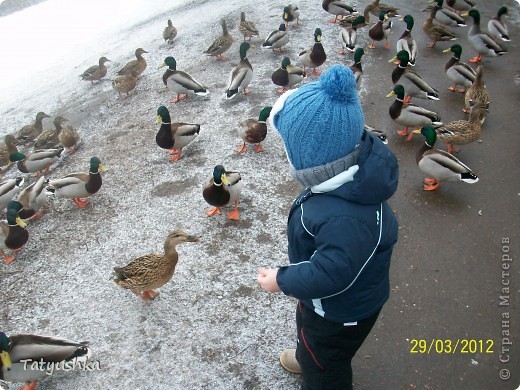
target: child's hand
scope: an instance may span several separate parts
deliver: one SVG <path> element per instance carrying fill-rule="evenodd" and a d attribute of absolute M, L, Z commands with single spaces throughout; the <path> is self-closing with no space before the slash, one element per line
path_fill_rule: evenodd
<path fill-rule="evenodd" d="M 277 268 L 272 268 L 268 269 L 261 267 L 258 271 L 259 273 L 257 279 L 257 281 L 261 288 L 267 292 L 280 292 L 281 290 L 277 283 L 276 278 L 278 270 Z"/>

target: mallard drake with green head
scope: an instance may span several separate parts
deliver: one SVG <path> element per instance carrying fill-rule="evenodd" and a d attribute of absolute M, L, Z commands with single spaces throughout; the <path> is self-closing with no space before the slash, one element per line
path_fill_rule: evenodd
<path fill-rule="evenodd" d="M 18 142 L 15 137 L 11 134 L 7 134 L 4 139 L 5 144 L 0 145 L 0 168 L 0 173 L 4 172 L 12 165 L 12 161 L 9 158 L 12 153 L 18 152 L 17 146 Z"/>
<path fill-rule="evenodd" d="M 481 115 L 485 115 L 487 111 L 486 105 L 481 103 L 475 103 L 471 108 L 469 120 L 456 120 L 445 124 L 436 129 L 438 139 L 445 143 L 449 153 L 458 152 L 454 145 L 465 145 L 476 141 L 480 138 L 481 132 L 481 123 L 480 119 Z"/>
<path fill-rule="evenodd" d="M 98 157 L 92 157 L 90 160 L 89 172 L 82 172 L 72 173 L 58 179 L 52 179 L 48 181 L 48 192 L 55 195 L 58 198 L 69 198 L 80 208 L 84 208 L 88 206 L 89 202 L 87 198 L 98 192 L 102 185 L 102 181 L 101 172 L 105 172 L 106 168 Z"/>
<path fill-rule="evenodd" d="M 455 35 L 444 27 L 433 23 L 438 9 L 434 6 L 430 6 L 423 10 L 423 12 L 429 12 L 429 13 L 422 26 L 423 30 L 428 37 L 432 41 L 426 45 L 429 48 L 434 48 L 437 41 L 452 41 L 458 39 Z"/>
<path fill-rule="evenodd" d="M 412 104 L 404 104 L 405 88 L 399 84 L 394 86 L 393 90 L 386 97 L 391 97 L 396 96 L 395 100 L 389 108 L 389 115 L 396 123 L 406 127 L 402 130 L 397 131 L 398 135 L 404 136 L 408 135 L 407 141 L 412 140 L 413 132 L 408 133 L 408 127 L 419 128 L 426 125 L 428 125 L 437 127 L 442 125 L 441 119 L 436 112 L 431 111 L 419 106 Z"/>
<path fill-rule="evenodd" d="M 95 81 L 100 81 L 107 73 L 107 68 L 105 64 L 106 62 L 110 62 L 110 60 L 103 56 L 99 58 L 99 65 L 92 65 L 79 76 L 83 79 L 81 80 L 91 81 L 92 86 Z"/>
<path fill-rule="evenodd" d="M 418 73 L 408 68 L 408 52 L 405 50 L 401 50 L 396 56 L 388 62 L 398 62 L 398 65 L 394 69 L 391 76 L 393 85 L 400 84 L 404 87 L 406 94 L 404 103 L 409 103 L 413 97 L 424 99 L 439 100 L 439 95 L 438 90 L 429 85 Z"/>
<path fill-rule="evenodd" d="M 160 106 L 157 110 L 157 123 L 161 124 L 160 128 L 156 135 L 156 142 L 158 146 L 164 149 L 169 149 L 170 157 L 169 156 L 170 161 L 178 161 L 181 155 L 182 149 L 192 142 L 199 134 L 200 130 L 200 124 L 180 123 L 172 123 L 168 109 L 164 106 Z"/>
<path fill-rule="evenodd" d="M 301 82 L 306 76 L 305 72 L 302 67 L 292 66 L 289 57 L 283 57 L 280 68 L 274 71 L 271 78 L 274 84 L 280 86 L 278 90 L 279 93 L 283 93 L 287 90 Z"/>
<path fill-rule="evenodd" d="M 380 0 L 372 0 L 372 2 L 366 6 L 365 11 L 365 13 L 368 8 L 368 12 L 377 17 L 380 17 L 381 12 L 385 12 L 386 13 L 388 17 L 397 17 L 399 16 L 399 12 L 398 8 L 395 7 L 387 4 L 381 3 L 380 4 Z"/>
<path fill-rule="evenodd" d="M 289 4 L 283 8 L 282 18 L 285 23 L 285 27 L 288 28 L 290 22 L 295 22 L 294 25 L 297 26 L 299 25 L 299 18 L 300 12 L 299 7 L 293 4 Z"/>
<path fill-rule="evenodd" d="M 442 51 L 445 53 L 453 53 L 453 55 L 445 66 L 445 72 L 448 78 L 452 81 L 452 85 L 447 89 L 465 94 L 467 88 L 471 86 L 476 76 L 476 71 L 467 64 L 460 61 L 462 51 L 462 47 L 458 44 L 454 44 L 448 49 Z M 463 85 L 462 89 L 457 88 L 458 85 Z"/>
<path fill-rule="evenodd" d="M 24 183 L 24 177 L 15 177 L 17 178 L 12 178 L 4 180 L 0 184 L 0 213 L 6 208 L 10 201 L 14 199 L 16 195 L 20 192 L 22 187 Z"/>
<path fill-rule="evenodd" d="M 350 66 L 350 68 L 354 74 L 356 82 L 357 88 L 359 89 L 361 84 L 361 80 L 363 72 L 362 68 L 361 59 L 362 57 L 365 53 L 363 48 L 357 48 L 354 53 L 354 64 Z"/>
<path fill-rule="evenodd" d="M 149 52 L 141 48 L 136 48 L 135 53 L 136 59 L 129 62 L 121 69 L 118 71 L 118 75 L 132 74 L 134 77 L 139 78 L 146 68 L 147 67 L 147 63 L 145 59 L 142 55 Z"/>
<path fill-rule="evenodd" d="M 168 19 L 167 24 L 163 31 L 163 37 L 164 41 L 171 45 L 173 41 L 177 35 L 177 30 L 174 26 L 171 20 L 172 19 Z"/>
<path fill-rule="evenodd" d="M 359 28 L 358 26 L 365 24 L 365 20 L 363 16 L 358 16 L 350 26 L 351 27 L 343 27 L 340 31 L 339 36 L 339 40 L 341 48 L 338 54 L 345 54 L 345 48 L 349 52 L 354 52 L 357 41 L 358 36 L 357 29 Z"/>
<path fill-rule="evenodd" d="M 246 12 L 241 12 L 241 17 L 240 22 L 238 27 L 239 31 L 244 37 L 244 41 L 245 41 L 247 37 L 250 42 L 252 37 L 259 37 L 259 32 L 255 25 L 253 21 L 246 20 L 245 13 Z"/>
<path fill-rule="evenodd" d="M 471 46 L 478 54 L 477 56 L 470 59 L 469 62 L 477 63 L 482 60 L 483 56 L 490 57 L 496 57 L 507 53 L 507 49 L 499 43 L 488 33 L 481 31 L 480 26 L 480 15 L 479 11 L 475 9 L 472 9 L 464 15 L 473 17 L 473 23 L 468 32 L 468 39 Z"/>
<path fill-rule="evenodd" d="M 48 197 L 54 195 L 48 191 L 46 178 L 42 176 L 22 190 L 15 199 L 23 206 L 19 213 L 20 218 L 24 220 L 39 219 L 43 216 L 48 199 Z"/>
<path fill-rule="evenodd" d="M 16 132 L 15 137 L 18 141 L 27 145 L 33 143 L 37 137 L 41 134 L 43 130 L 43 126 L 42 121 L 46 118 L 50 118 L 50 116 L 43 112 L 38 112 L 36 116 L 35 122 L 32 123 L 23 127 L 18 131 Z"/>
<path fill-rule="evenodd" d="M 136 73 L 129 71 L 129 72 L 115 76 L 112 82 L 112 86 L 114 90 L 118 93 L 119 100 L 123 100 L 130 95 L 130 94 L 136 87 L 138 78 Z"/>
<path fill-rule="evenodd" d="M 437 3 L 433 6 L 436 8 L 435 20 L 443 26 L 456 27 L 465 27 L 466 25 L 465 20 L 458 14 L 454 12 L 447 8 L 443 7 L 444 0 L 431 0 L 431 2 Z"/>
<path fill-rule="evenodd" d="M 209 181 L 203 190 L 203 196 L 207 203 L 215 207 L 205 212 L 208 216 L 212 216 L 222 213 L 220 209 L 234 203 L 234 210 L 227 213 L 227 218 L 233 220 L 239 220 L 238 204 L 243 185 L 240 173 L 231 171 L 226 171 L 222 165 L 217 165 L 214 169 L 213 174 Z"/>
<path fill-rule="evenodd" d="M 242 146 L 234 149 L 237 153 L 243 153 L 247 151 L 247 144 L 257 144 L 253 149 L 257 153 L 265 151 L 264 150 L 260 142 L 264 141 L 267 135 L 267 124 L 266 122 L 270 114 L 272 107 L 268 106 L 263 108 L 260 113 L 258 119 L 255 118 L 251 118 L 241 121 L 238 128 L 238 133 L 243 142 Z"/>
<path fill-rule="evenodd" d="M 227 58 L 223 56 L 223 53 L 228 50 L 231 46 L 234 40 L 230 33 L 228 31 L 226 23 L 224 19 L 221 19 L 222 35 L 216 38 L 210 46 L 204 53 L 210 56 L 215 56 L 219 60 L 226 60 Z"/>
<path fill-rule="evenodd" d="M 369 29 L 369 36 L 371 40 L 370 44 L 369 44 L 368 48 L 375 48 L 374 41 L 381 41 L 385 38 L 385 49 L 390 49 L 390 44 L 388 40 L 388 36 L 392 28 L 392 21 L 390 20 L 386 11 L 381 11 L 378 21 Z"/>
<path fill-rule="evenodd" d="M 289 42 L 289 35 L 287 31 L 284 23 L 281 23 L 278 29 L 271 32 L 267 37 L 262 45 L 263 48 L 270 49 L 274 51 L 277 49 L 281 52 L 287 50 L 283 47 Z"/>
<path fill-rule="evenodd" d="M 177 69 L 177 64 L 174 57 L 169 56 L 165 58 L 164 63 L 159 67 L 161 68 L 167 66 L 168 68 L 163 75 L 163 82 L 166 87 L 176 93 L 178 95 L 170 101 L 172 103 L 176 103 L 187 98 L 189 94 L 194 94 L 200 96 L 205 96 L 209 94 L 208 90 L 200 82 L 195 79 L 187 72 Z"/>
<path fill-rule="evenodd" d="M 495 16 L 488 21 L 488 31 L 491 36 L 497 41 L 501 40 L 506 42 L 510 42 L 510 38 L 507 26 L 503 20 L 502 21 L 502 16 L 509 15 L 507 7 L 503 6 L 499 8 L 496 16 Z"/>
<path fill-rule="evenodd" d="M 15 259 L 16 253 L 26 244 L 29 238 L 29 234 L 26 229 L 26 225 L 18 214 L 22 208 L 22 206 L 18 201 L 12 200 L 7 204 L 7 221 L 0 221 L 0 250 L 4 258 L 5 264 L 11 264 Z M 5 250 L 10 250 L 10 255 L 6 255 Z M 3 372 L 0 368 L 0 374 Z M 0 377 L 0 379 L 6 379 L 4 378 Z"/>
<path fill-rule="evenodd" d="M 78 147 L 81 141 L 81 138 L 78 131 L 72 124 L 68 124 L 63 127 L 63 123 L 68 122 L 68 119 L 58 116 L 56 118 L 60 118 L 58 123 L 55 119 L 55 124 L 58 131 L 58 138 L 61 144 L 67 149 L 67 153 L 70 154 L 74 153 Z"/>
<path fill-rule="evenodd" d="M 448 6 L 456 11 L 461 12 L 469 11 L 471 9 L 475 6 L 475 2 L 468 0 L 446 0 L 446 3 Z"/>
<path fill-rule="evenodd" d="M 478 66 L 476 72 L 475 79 L 470 87 L 466 92 L 465 97 L 465 107 L 464 112 L 469 114 L 472 104 L 477 103 L 483 104 L 486 109 L 485 111 L 481 110 L 480 122 L 483 124 L 487 115 L 490 103 L 490 98 L 487 90 L 484 83 L 483 79 L 483 75 L 484 71 L 482 66 Z"/>
<path fill-rule="evenodd" d="M 38 381 L 47 377 L 52 373 L 50 367 L 73 367 L 77 363 L 85 362 L 91 357 L 92 353 L 87 342 L 77 342 L 59 338 L 29 334 L 14 334 L 8 337 L 5 333 L 0 332 L 0 379 L 10 382 L 27 382 L 20 390 L 35 390 Z M 39 363 L 34 366 L 33 362 Z"/>
<path fill-rule="evenodd" d="M 355 12 L 357 12 L 355 8 L 348 4 L 342 1 L 338 0 L 322 0 L 322 8 L 327 12 L 335 16 L 336 17 L 328 21 L 332 23 L 337 23 L 339 17 L 341 17 L 353 14 Z"/>
<path fill-rule="evenodd" d="M 314 43 L 311 47 L 304 50 L 300 52 L 298 56 L 300 61 L 303 65 L 303 69 L 305 73 L 305 67 L 313 68 L 313 75 L 318 75 L 321 73 L 316 69 L 320 66 L 325 62 L 327 57 L 321 41 L 322 37 L 322 32 L 320 28 L 316 28 L 314 34 Z"/>
<path fill-rule="evenodd" d="M 17 162 L 18 170 L 23 173 L 35 173 L 38 177 L 44 169 L 46 174 L 49 174 L 50 166 L 57 162 L 60 158 L 64 149 L 62 146 L 58 147 L 58 148 L 34 150 L 26 155 L 20 152 L 12 153 L 9 159 L 13 162 Z"/>
<path fill-rule="evenodd" d="M 173 276 L 179 257 L 176 247 L 182 243 L 191 242 L 199 242 L 201 237 L 189 234 L 184 231 L 179 229 L 175 229 L 168 234 L 164 243 L 164 253 L 152 253 L 138 257 L 123 267 L 114 267 L 114 274 L 113 281 L 120 287 L 131 290 L 135 294 L 146 300 L 152 300 L 160 294 L 154 290 L 166 284 Z"/>
<path fill-rule="evenodd" d="M 396 44 L 396 51 L 399 52 L 404 49 L 409 55 L 408 65 L 415 66 L 417 57 L 418 50 L 418 46 L 415 40 L 412 36 L 411 32 L 413 28 L 414 24 L 414 18 L 410 15 L 406 15 L 402 20 L 406 23 L 407 27 L 399 39 Z"/>
<path fill-rule="evenodd" d="M 478 176 L 472 170 L 451 154 L 442 150 L 434 149 L 437 136 L 436 131 L 430 126 L 425 126 L 419 130 L 414 130 L 415 133 L 421 133 L 426 139 L 424 143 L 418 150 L 416 154 L 416 162 L 420 170 L 429 177 L 423 179 L 423 189 L 426 191 L 433 191 L 437 189 L 443 181 L 460 181 L 472 184 L 478 181 Z"/>
<path fill-rule="evenodd" d="M 241 91 L 245 96 L 252 92 L 247 88 L 251 81 L 253 76 L 253 69 L 247 57 L 247 52 L 251 45 L 247 42 L 243 42 L 240 46 L 239 51 L 240 57 L 240 61 L 230 72 L 227 85 L 227 89 L 225 93 L 226 99 L 232 99 Z"/>

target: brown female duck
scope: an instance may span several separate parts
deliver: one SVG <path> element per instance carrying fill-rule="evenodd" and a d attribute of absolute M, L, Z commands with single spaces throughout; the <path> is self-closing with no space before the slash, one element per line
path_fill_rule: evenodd
<path fill-rule="evenodd" d="M 115 283 L 121 287 L 131 290 L 134 294 L 138 295 L 143 299 L 153 299 L 160 294 L 153 290 L 166 284 L 173 276 L 179 257 L 176 246 L 186 242 L 200 242 L 200 237 L 189 234 L 179 229 L 176 229 L 169 233 L 165 241 L 163 254 L 152 253 L 136 258 L 127 265 L 123 267 L 114 267 L 115 274 L 113 279 Z"/>
<path fill-rule="evenodd" d="M 20 142 L 29 145 L 33 143 L 37 137 L 41 134 L 43 130 L 43 126 L 42 122 L 44 118 L 49 118 L 50 116 L 43 112 L 38 112 L 34 123 L 27 125 L 23 127 L 17 132 L 16 131 L 15 138 Z"/>
<path fill-rule="evenodd" d="M 106 62 L 110 62 L 110 60 L 103 56 L 99 58 L 99 65 L 92 65 L 79 76 L 84 80 L 91 81 L 92 86 L 95 81 L 100 81 L 107 73 L 107 68 L 105 64 Z"/>
<path fill-rule="evenodd" d="M 148 52 L 141 48 L 136 48 L 135 53 L 136 59 L 129 62 L 121 69 L 118 71 L 118 75 L 132 74 L 134 77 L 139 78 L 146 68 L 147 67 L 147 63 L 145 59 L 142 55 Z"/>

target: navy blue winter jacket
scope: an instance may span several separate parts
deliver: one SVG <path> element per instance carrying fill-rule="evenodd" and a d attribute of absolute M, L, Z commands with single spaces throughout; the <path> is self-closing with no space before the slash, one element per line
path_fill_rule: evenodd
<path fill-rule="evenodd" d="M 398 167 L 396 157 L 379 139 L 365 132 L 361 144 L 357 164 L 333 179 L 304 191 L 293 203 L 288 220 L 288 250 L 290 265 L 279 269 L 277 276 L 277 282 L 283 293 L 301 300 L 302 304 L 329 320 L 341 323 L 354 322 L 368 317 L 380 309 L 389 297 L 389 269 L 393 245 L 397 242 L 398 226 L 396 218 L 386 201 L 396 192 L 398 181 Z"/>

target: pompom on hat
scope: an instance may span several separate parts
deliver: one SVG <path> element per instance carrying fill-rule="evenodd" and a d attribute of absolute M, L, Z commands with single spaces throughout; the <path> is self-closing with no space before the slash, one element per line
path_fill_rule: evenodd
<path fill-rule="evenodd" d="M 329 178 L 347 169 L 355 163 L 355 156 L 348 157 L 356 150 L 356 146 L 360 143 L 364 128 L 364 115 L 359 101 L 354 74 L 349 68 L 341 65 L 337 65 L 329 68 L 327 72 L 323 74 L 317 82 L 309 83 L 295 90 L 290 90 L 280 97 L 273 107 L 270 118 L 271 124 L 280 134 L 284 142 L 288 158 L 295 171 L 309 171 L 309 167 L 319 176 L 315 180 L 305 184 L 318 184 L 317 181 Z M 326 176 L 315 167 L 327 168 Z M 349 160 L 345 165 L 345 156 Z"/>

